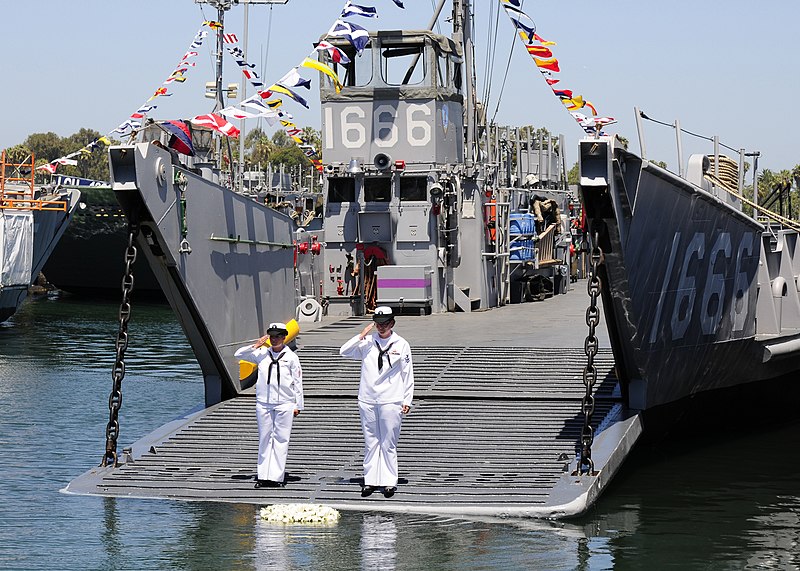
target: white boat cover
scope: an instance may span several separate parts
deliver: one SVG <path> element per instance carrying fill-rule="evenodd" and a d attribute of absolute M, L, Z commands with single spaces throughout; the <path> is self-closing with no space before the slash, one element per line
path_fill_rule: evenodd
<path fill-rule="evenodd" d="M 5 287 L 22 285 L 27 286 L 31 284 L 32 276 L 33 250 L 33 214 L 29 211 L 7 211 L 0 211 L 0 286 Z"/>

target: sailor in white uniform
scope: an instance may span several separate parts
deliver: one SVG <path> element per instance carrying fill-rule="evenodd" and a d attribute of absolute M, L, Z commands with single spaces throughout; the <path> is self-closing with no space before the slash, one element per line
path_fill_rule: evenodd
<path fill-rule="evenodd" d="M 398 480 L 397 447 L 403 415 L 408 413 L 412 403 L 414 387 L 413 365 L 410 347 L 405 339 L 392 331 L 395 319 L 391 308 L 382 306 L 375 309 L 372 322 L 340 348 L 340 356 L 362 361 L 359 393 L 358 397 L 361 423 L 365 442 L 363 466 L 364 476 L 363 497 L 369 496 L 379 487 L 384 488 L 384 496 L 388 498 L 394 496 Z M 369 334 L 374 325 L 378 332 Z"/>
<path fill-rule="evenodd" d="M 257 363 L 258 375 L 256 386 L 256 408 L 259 431 L 259 449 L 256 488 L 284 486 L 285 480 L 285 467 L 293 419 L 304 407 L 301 366 L 297 355 L 284 344 L 288 331 L 285 323 L 271 323 L 266 334 L 255 343 L 238 349 L 235 353 L 236 357 Z M 268 340 L 271 346 L 265 346 Z"/>

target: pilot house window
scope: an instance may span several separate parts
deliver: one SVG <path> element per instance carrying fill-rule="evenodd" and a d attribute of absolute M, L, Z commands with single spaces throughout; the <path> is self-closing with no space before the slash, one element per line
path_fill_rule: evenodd
<path fill-rule="evenodd" d="M 330 177 L 328 180 L 328 202 L 332 203 L 351 202 L 355 202 L 355 180 L 350 177 Z"/>
<path fill-rule="evenodd" d="M 351 45 L 344 46 L 342 45 L 337 46 L 347 57 L 350 61 L 346 64 L 338 63 L 333 62 L 327 53 L 323 58 L 323 62 L 331 66 L 338 76 L 341 83 L 346 87 L 363 87 L 369 85 L 372 80 L 372 47 L 369 42 L 359 55 Z M 334 88 L 332 81 L 328 76 L 322 76 L 323 85 L 327 88 Z"/>
<path fill-rule="evenodd" d="M 427 201 L 427 176 L 402 176 L 400 179 L 400 201 Z"/>
<path fill-rule="evenodd" d="M 365 177 L 364 182 L 364 200 L 367 202 L 389 202 L 391 199 L 391 178 L 387 177 Z"/>
<path fill-rule="evenodd" d="M 424 53 L 424 45 L 415 45 L 401 44 L 394 46 L 383 44 L 381 63 L 383 79 L 386 84 L 394 86 L 407 85 L 420 85 L 425 83 L 427 77 Z"/>

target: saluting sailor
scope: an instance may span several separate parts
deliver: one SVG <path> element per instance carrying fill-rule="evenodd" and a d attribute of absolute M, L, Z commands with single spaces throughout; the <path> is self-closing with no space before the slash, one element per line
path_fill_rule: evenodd
<path fill-rule="evenodd" d="M 235 352 L 235 356 L 257 363 L 258 375 L 256 386 L 256 409 L 259 432 L 259 449 L 256 488 L 267 487 L 282 487 L 285 483 L 285 468 L 293 419 L 304 407 L 301 366 L 297 355 L 284 344 L 288 331 L 285 323 L 271 323 L 265 335 L 252 345 L 241 347 Z M 265 346 L 268 340 L 271 346 Z"/>
<path fill-rule="evenodd" d="M 395 320 L 391 307 L 382 306 L 376 308 L 372 322 L 340 348 L 340 356 L 362 361 L 359 392 L 358 396 L 361 424 L 365 442 L 363 465 L 364 479 L 361 495 L 366 497 L 372 494 L 376 488 L 382 487 L 386 498 L 394 496 L 398 480 L 397 447 L 403 415 L 409 413 L 412 402 L 414 387 L 413 365 L 410 347 L 406 340 L 393 331 Z M 378 331 L 370 334 L 374 326 Z"/>

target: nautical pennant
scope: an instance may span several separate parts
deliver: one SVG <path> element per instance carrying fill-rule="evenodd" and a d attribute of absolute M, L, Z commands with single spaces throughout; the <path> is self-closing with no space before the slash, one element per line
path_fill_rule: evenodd
<path fill-rule="evenodd" d="M 329 33 L 329 35 L 337 37 L 344 37 L 351 43 L 360 55 L 369 40 L 369 33 L 365 28 L 338 19 Z"/>
<path fill-rule="evenodd" d="M 208 127 L 229 137 L 236 138 L 240 135 L 240 130 L 220 116 L 212 113 L 211 114 L 201 115 L 195 117 L 190 121 L 196 125 Z"/>
<path fill-rule="evenodd" d="M 503 5 L 504 8 L 508 16 L 517 28 L 519 30 L 526 33 L 529 36 L 528 43 L 532 43 L 536 30 L 535 23 L 521 10 L 513 6 Z"/>
<path fill-rule="evenodd" d="M 353 4 L 351 0 L 347 0 L 347 1 L 339 18 L 344 18 L 355 15 L 371 18 L 378 17 L 376 7 Z"/>
<path fill-rule="evenodd" d="M 533 59 L 537 67 L 548 70 L 556 72 L 560 72 L 559 61 L 555 58 L 551 58 L 542 60 L 534 57 Z"/>
<path fill-rule="evenodd" d="M 105 135 L 93 141 L 78 151 L 52 162 L 53 167 L 39 167 L 54 173 L 59 160 L 69 160 L 72 156 L 84 155 L 96 148 L 98 141 L 110 146 L 111 142 L 108 137 L 114 134 L 124 135 L 135 132 L 142 127 L 141 119 L 149 112 L 157 108 L 157 105 L 148 105 L 147 103 L 156 97 L 171 96 L 166 87 L 159 87 L 150 98 L 133 113 L 120 125 Z M 185 52 L 176 68 L 162 84 L 162 86 L 173 82 L 182 83 L 187 79 L 184 75 L 188 68 L 196 65 L 190 60 L 198 55 L 197 49 L 202 45 L 204 39 L 208 36 L 208 32 L 202 28 L 207 26 L 213 29 L 220 29 L 222 25 L 211 21 L 205 21 L 195 35 L 189 49 Z"/>
<path fill-rule="evenodd" d="M 568 89 L 556 89 L 551 87 L 561 80 L 552 77 L 553 73 L 560 73 L 560 66 L 558 60 L 554 57 L 551 50 L 545 46 L 556 46 L 555 42 L 545 40 L 536 33 L 535 23 L 521 9 L 521 0 L 500 0 L 509 18 L 517 29 L 520 39 L 526 44 L 526 48 L 537 67 L 554 93 L 570 111 L 587 107 L 596 116 L 597 112 L 594 106 L 581 95 L 574 95 L 573 91 Z M 613 117 L 587 118 L 584 114 L 572 112 L 572 116 L 576 121 L 588 134 L 593 135 L 601 131 L 602 127 L 615 122 Z"/>
<path fill-rule="evenodd" d="M 339 63 L 345 65 L 350 63 L 350 60 L 342 50 L 326 41 L 320 41 L 315 48 L 318 51 L 327 51 L 334 63 Z"/>
<path fill-rule="evenodd" d="M 311 81 L 300 76 L 296 68 L 293 68 L 283 76 L 277 83 L 280 85 L 291 88 L 292 87 L 303 87 L 310 90 L 311 88 Z"/>
<path fill-rule="evenodd" d="M 337 74 L 328 66 L 316 60 L 307 57 L 301 62 L 301 66 L 317 70 L 331 78 L 334 84 L 335 89 L 337 93 L 341 91 L 342 85 Z"/>
<path fill-rule="evenodd" d="M 309 108 L 307 101 L 298 94 L 287 87 L 276 83 L 272 85 L 269 89 L 275 92 L 282 93 L 288 96 L 307 108 Z"/>
<path fill-rule="evenodd" d="M 240 119 L 255 118 L 259 116 L 258 114 L 242 110 L 237 108 L 233 106 L 229 106 L 218 111 L 219 114 L 230 118 Z"/>

